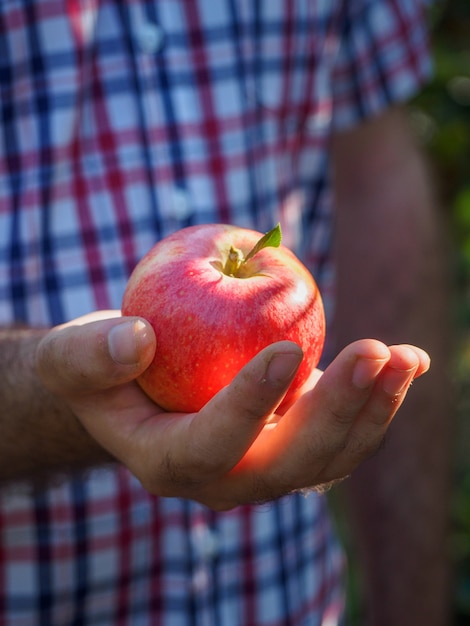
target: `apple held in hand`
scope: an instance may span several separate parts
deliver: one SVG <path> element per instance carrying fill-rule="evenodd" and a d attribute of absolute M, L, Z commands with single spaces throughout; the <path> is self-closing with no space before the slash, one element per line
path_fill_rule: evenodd
<path fill-rule="evenodd" d="M 280 244 L 281 232 L 278 226 L 264 236 L 254 231 L 227 225 L 214 224 L 187 227 L 158 242 L 137 265 L 130 278 L 123 298 L 122 315 L 145 317 L 155 329 L 157 349 L 154 361 L 138 380 L 144 391 L 160 406 L 168 411 L 191 412 L 199 410 L 215 393 L 228 384 L 245 364 L 264 347 L 276 341 L 289 340 L 296 342 L 304 351 L 304 358 L 282 405 L 290 403 L 319 361 L 325 338 L 325 320 L 321 296 L 312 275 L 290 250 Z"/>

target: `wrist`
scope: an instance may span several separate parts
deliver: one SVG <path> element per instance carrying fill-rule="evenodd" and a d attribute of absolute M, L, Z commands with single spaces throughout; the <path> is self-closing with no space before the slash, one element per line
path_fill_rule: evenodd
<path fill-rule="evenodd" d="M 65 400 L 52 393 L 43 383 L 37 365 L 37 352 L 39 344 L 48 331 L 44 329 L 12 328 L 0 330 L 0 405 L 2 409 L 0 420 L 2 435 L 0 443 L 0 486 L 16 482 L 24 482 L 42 486 L 56 476 L 79 471 L 99 462 L 110 461 L 109 457 L 85 430 Z"/>

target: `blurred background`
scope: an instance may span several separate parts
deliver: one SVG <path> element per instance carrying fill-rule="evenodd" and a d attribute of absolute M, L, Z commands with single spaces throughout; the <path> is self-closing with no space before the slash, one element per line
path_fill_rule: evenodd
<path fill-rule="evenodd" d="M 456 342 L 453 377 L 455 385 L 458 428 L 455 448 L 454 487 L 452 510 L 452 529 L 450 553 L 455 569 L 455 582 L 453 596 L 453 626 L 470 626 L 470 0 L 437 0 L 431 14 L 435 75 L 432 82 L 411 105 L 412 117 L 431 157 L 451 236 L 455 284 L 454 314 L 456 334 Z M 348 606 L 348 626 L 362 626 L 354 567 L 352 562 Z"/>
<path fill-rule="evenodd" d="M 412 113 L 433 160 L 437 173 L 442 199 L 442 205 L 448 213 L 450 232 L 453 242 L 454 264 L 456 287 L 455 309 L 456 341 L 454 376 L 457 403 L 458 435 L 456 439 L 455 474 L 452 519 L 451 556 L 454 560 L 456 577 L 454 591 L 454 626 L 470 625 L 470 0 L 449 0 L 438 2 L 431 17 L 433 25 L 433 45 L 435 64 L 435 77 L 432 83 L 413 103 Z"/>

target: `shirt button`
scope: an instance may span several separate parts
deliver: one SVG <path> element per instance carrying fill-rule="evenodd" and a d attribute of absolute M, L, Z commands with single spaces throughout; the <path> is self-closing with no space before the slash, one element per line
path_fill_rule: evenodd
<path fill-rule="evenodd" d="M 216 533 L 206 526 L 207 525 L 199 524 L 192 529 L 192 540 L 195 551 L 199 558 L 204 562 L 210 561 L 216 557 L 219 551 L 219 542 Z"/>
<path fill-rule="evenodd" d="M 190 216 L 191 210 L 189 195 L 186 191 L 180 188 L 175 188 L 172 193 L 172 207 L 173 217 L 178 220 L 185 220 Z"/>
<path fill-rule="evenodd" d="M 326 109 L 310 115 L 307 119 L 305 123 L 305 129 L 307 133 L 314 134 L 322 131 L 327 128 L 331 121 L 331 113 L 329 109 Z"/>
<path fill-rule="evenodd" d="M 138 33 L 138 42 L 142 51 L 149 54 L 159 52 L 163 48 L 165 35 L 163 29 L 157 24 L 149 22 L 143 25 L 142 25 Z"/>

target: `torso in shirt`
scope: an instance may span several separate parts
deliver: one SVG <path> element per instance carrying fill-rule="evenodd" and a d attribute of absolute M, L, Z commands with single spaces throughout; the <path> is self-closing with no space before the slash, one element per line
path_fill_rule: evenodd
<path fill-rule="evenodd" d="M 231 222 L 265 231 L 280 220 L 285 241 L 313 270 L 328 305 L 331 286 L 331 195 L 328 178 L 328 143 L 332 127 L 336 61 L 342 33 L 344 2 L 333 0 L 287 2 L 282 0 L 173 0 L 113 2 L 105 0 L 3 0 L 0 13 L 0 324 L 54 325 L 95 309 L 118 308 L 130 270 L 157 239 L 185 225 L 208 222 Z M 34 496 L 17 488 L 2 494 L 0 512 L 0 622 L 6 626 L 92 624 L 139 624 L 231 626 L 336 624 L 341 608 L 341 559 L 321 497 L 296 495 L 263 507 L 244 507 L 218 515 L 192 502 L 151 497 L 125 469 L 117 468 L 62 482 Z M 378 85 L 369 88 L 372 106 L 383 106 Z M 378 32 L 389 17 L 384 8 Z M 371 0 L 356 0 L 357 11 Z M 392 55 L 389 64 L 402 63 Z"/>

